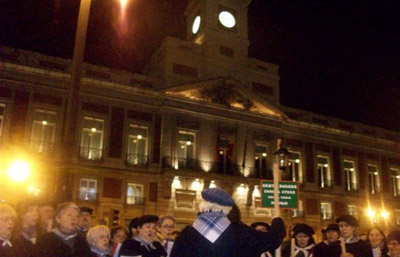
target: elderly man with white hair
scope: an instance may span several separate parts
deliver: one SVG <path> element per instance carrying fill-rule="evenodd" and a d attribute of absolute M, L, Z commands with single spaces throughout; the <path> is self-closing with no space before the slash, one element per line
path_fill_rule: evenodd
<path fill-rule="evenodd" d="M 238 222 L 230 222 L 227 216 L 234 204 L 234 202 L 230 195 L 223 190 L 218 188 L 210 188 L 202 191 L 202 201 L 199 206 L 200 212 L 197 218 L 192 225 L 185 228 L 176 240 L 170 257 L 247 257 L 258 256 L 267 251 L 273 252 L 280 246 L 285 234 L 284 224 L 282 219 L 276 218 L 272 220 L 271 227 L 268 232 L 263 232 L 257 231 L 242 223 Z"/>
<path fill-rule="evenodd" d="M 10 241 L 11 236 L 14 228 L 17 217 L 17 215 L 14 209 L 10 206 L 6 204 L 0 204 L 0 256 L 17 256 L 12 244 Z"/>
<path fill-rule="evenodd" d="M 86 237 L 90 247 L 92 253 L 92 257 L 110 257 L 109 248 L 110 234 L 110 230 L 107 226 L 103 225 L 99 225 L 92 227 L 89 229 Z"/>

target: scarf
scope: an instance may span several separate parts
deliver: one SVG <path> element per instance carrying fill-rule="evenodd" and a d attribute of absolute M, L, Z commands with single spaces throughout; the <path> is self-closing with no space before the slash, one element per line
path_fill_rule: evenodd
<path fill-rule="evenodd" d="M 311 251 L 311 250 L 314 246 L 314 244 L 311 244 L 307 246 L 303 248 L 302 248 L 296 245 L 295 246 L 294 250 L 294 254 L 296 257 L 299 253 L 300 255 L 298 256 L 302 256 L 307 257 L 310 255 Z"/>
<path fill-rule="evenodd" d="M 145 246 L 148 251 L 155 250 L 156 250 L 156 248 L 152 243 L 151 241 L 148 241 L 141 238 L 137 236 L 134 236 L 133 239 L 141 243 L 142 246 Z"/>
<path fill-rule="evenodd" d="M 12 246 L 11 242 L 7 239 L 4 239 L 0 237 L 0 240 L 2 247 L 7 247 L 5 246 L 11 247 L 12 247 Z"/>
<path fill-rule="evenodd" d="M 58 228 L 55 228 L 51 231 L 53 232 L 58 236 L 64 241 L 69 241 L 71 239 L 75 238 L 77 235 L 77 233 L 75 233 L 71 235 L 67 235 L 61 232 Z"/>
<path fill-rule="evenodd" d="M 110 253 L 107 251 L 105 251 L 105 252 L 101 250 L 95 246 L 91 245 L 93 246 L 90 246 L 91 253 L 92 252 L 93 252 L 97 254 L 97 256 L 102 257 L 107 255 L 108 254 Z"/>
<path fill-rule="evenodd" d="M 229 226 L 230 222 L 226 215 L 221 212 L 215 212 L 209 211 L 211 212 L 205 212 L 199 213 L 197 219 L 193 222 L 193 228 L 195 229 L 202 235 L 212 243 L 214 243 Z"/>
<path fill-rule="evenodd" d="M 353 237 L 351 238 L 350 238 L 346 240 L 345 241 L 346 245 L 347 244 L 355 243 L 361 240 L 360 237 Z"/>
<path fill-rule="evenodd" d="M 31 242 L 32 242 L 33 245 L 35 245 L 37 240 L 36 235 L 32 235 L 26 232 L 22 232 L 22 236 L 27 240 Z"/>

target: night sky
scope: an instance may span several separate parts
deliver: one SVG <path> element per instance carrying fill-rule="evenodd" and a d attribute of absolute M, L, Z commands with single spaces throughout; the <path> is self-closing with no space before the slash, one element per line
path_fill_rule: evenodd
<path fill-rule="evenodd" d="M 253 0 L 249 8 L 249 22 L 250 56 L 261 60 L 279 64 L 281 80 L 281 101 L 283 105 L 371 125 L 383 127 L 391 130 L 400 131 L 400 35 L 398 31 L 400 27 L 399 8 L 393 1 L 316 0 L 312 1 L 292 0 Z M 119 3 L 114 0 L 92 0 L 85 59 L 89 63 L 135 72 L 139 72 L 167 35 L 185 39 L 185 21 L 183 13 L 188 0 L 129 0 L 125 20 L 121 21 Z M 78 12 L 79 0 L 0 0 L 0 44 L 11 47 L 25 49 L 71 59 Z"/>

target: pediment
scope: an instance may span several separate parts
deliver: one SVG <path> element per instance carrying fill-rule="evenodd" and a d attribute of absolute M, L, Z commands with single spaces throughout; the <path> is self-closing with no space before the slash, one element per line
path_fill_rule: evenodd
<path fill-rule="evenodd" d="M 196 101 L 211 103 L 224 106 L 231 109 L 242 110 L 277 117 L 287 117 L 284 113 L 268 102 L 254 93 L 249 89 L 244 86 L 241 82 L 230 77 L 222 77 L 218 78 L 212 79 L 188 84 L 164 90 L 167 95 L 189 99 Z"/>

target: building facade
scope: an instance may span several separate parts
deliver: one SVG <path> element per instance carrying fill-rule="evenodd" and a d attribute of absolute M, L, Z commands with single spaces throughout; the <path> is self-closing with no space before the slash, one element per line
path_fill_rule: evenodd
<path fill-rule="evenodd" d="M 80 205 L 93 207 L 95 219 L 99 222 L 127 224 L 131 218 L 150 213 L 159 214 L 171 213 L 176 218 L 180 227 L 191 223 L 197 215 L 201 189 L 215 186 L 223 188 L 231 194 L 238 205 L 244 222 L 249 223 L 259 220 L 270 221 L 274 211 L 261 205 L 260 180 L 272 180 L 272 167 L 278 139 L 282 139 L 285 145 L 290 151 L 289 165 L 282 178 L 300 183 L 300 200 L 298 209 L 282 211 L 282 216 L 288 222 L 307 222 L 317 230 L 334 220 L 338 215 L 350 213 L 362 220 L 362 229 L 375 222 L 385 226 L 400 225 L 400 137 L 398 133 L 286 107 L 280 104 L 278 66 L 248 57 L 247 16 L 247 0 L 192 0 L 186 11 L 188 29 L 186 41 L 168 37 L 154 54 L 141 75 L 85 64 L 82 75 L 77 125 L 72 157 L 64 155 L 62 139 L 70 81 L 71 61 L 31 52 L 3 47 L 0 51 L 0 166 L 2 170 L 2 200 L 13 203 L 30 193 L 60 200 L 72 199 Z M 5 171 L 7 164 L 15 158 L 27 158 L 32 164 L 33 175 L 21 185 L 7 182 Z M 376 211 L 375 215 L 367 216 L 366 212 L 370 207 Z M 380 214 L 385 211 L 390 215 L 386 218 Z"/>

